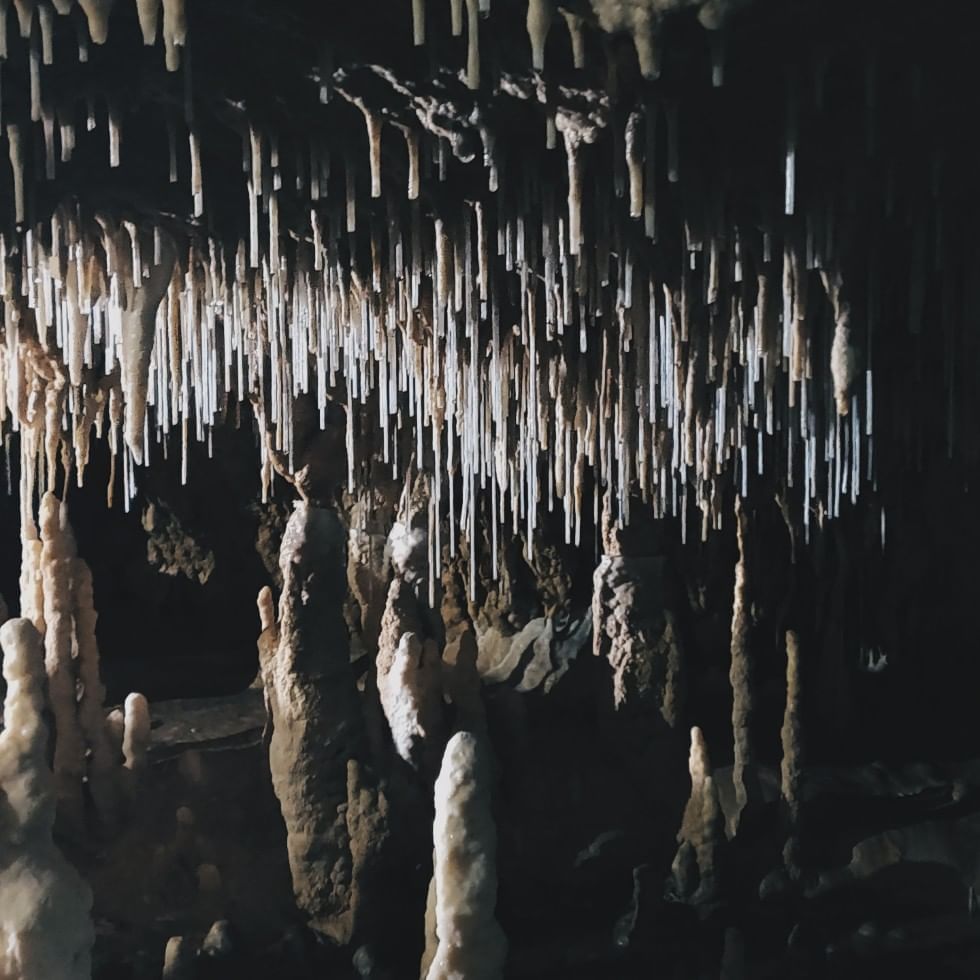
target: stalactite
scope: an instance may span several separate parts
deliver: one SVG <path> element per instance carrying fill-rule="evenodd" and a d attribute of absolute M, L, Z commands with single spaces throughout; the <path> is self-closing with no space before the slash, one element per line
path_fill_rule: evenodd
<path fill-rule="evenodd" d="M 31 35 L 32 26 L 37 5 L 37 0 L 14 0 L 14 4 L 16 11 L 21 38 L 29 39 Z"/>
<path fill-rule="evenodd" d="M 19 224 L 25 221 L 24 155 L 21 140 L 20 126 L 13 124 L 8 124 L 6 128 L 8 141 L 10 162 L 13 173 L 14 191 L 14 209 L 15 221 Z"/>
<path fill-rule="evenodd" d="M 163 19 L 162 30 L 166 54 L 166 66 L 168 71 L 176 71 L 180 66 L 180 49 L 187 44 L 187 25 L 185 5 L 186 0 L 162 0 L 163 12 Z"/>
<path fill-rule="evenodd" d="M 161 0 L 137 0 L 137 12 L 144 43 L 147 47 L 155 44 L 158 35 Z"/>
<path fill-rule="evenodd" d="M 566 23 L 571 42 L 573 57 L 573 65 L 578 70 L 584 70 L 586 66 L 584 35 L 584 18 L 576 12 L 560 7 L 559 9 Z"/>
<path fill-rule="evenodd" d="M 470 89 L 478 89 L 480 84 L 480 58 L 479 35 L 479 13 L 477 0 L 466 0 L 467 18 L 467 50 L 466 83 Z"/>
<path fill-rule="evenodd" d="M 43 2 L 39 8 L 39 23 L 41 36 L 42 56 L 42 63 L 47 66 L 53 64 L 53 9 L 47 4 Z"/>
<path fill-rule="evenodd" d="M 630 216 L 634 218 L 642 217 L 644 201 L 643 170 L 643 155 L 639 140 L 638 132 L 642 119 L 640 112 L 633 111 L 628 118 L 625 134 L 625 148 L 627 168 L 629 177 L 629 188 Z"/>
<path fill-rule="evenodd" d="M 95 44 L 102 45 L 107 42 L 109 30 L 109 16 L 115 0 L 78 0 L 79 4 L 86 16 L 88 23 L 90 37 Z"/>
<path fill-rule="evenodd" d="M 174 243 L 168 238 L 161 238 L 160 261 L 152 266 L 148 277 L 142 280 L 142 285 L 132 289 L 129 307 L 122 315 L 121 330 L 121 359 L 123 391 L 127 406 L 125 436 L 128 447 L 137 463 L 143 460 L 144 429 L 147 399 L 147 384 L 156 325 L 157 311 L 169 285 L 175 259 Z"/>
<path fill-rule="evenodd" d="M 809 541 L 814 514 L 834 518 L 877 482 L 880 448 L 872 441 L 875 394 L 870 356 L 873 316 L 858 318 L 850 260 L 844 267 L 840 204 L 794 200 L 790 222 L 776 203 L 759 236 L 735 222 L 736 188 L 727 184 L 706 196 L 714 164 L 685 166 L 683 192 L 678 194 L 692 95 L 618 91 L 614 63 L 606 92 L 569 82 L 494 77 L 466 119 L 452 100 L 410 87 L 381 65 L 336 77 L 325 56 L 314 73 L 322 96 L 336 87 L 365 112 L 371 197 L 380 199 L 389 159 L 401 151 L 380 141 L 382 117 L 402 130 L 407 144 L 407 198 L 415 205 L 437 177 L 447 191 L 473 159 L 487 169 L 487 193 L 474 191 L 463 211 L 413 206 L 402 216 L 392 196 L 378 212 L 359 198 L 357 152 L 345 144 L 343 176 L 330 174 L 331 134 L 301 141 L 295 174 L 277 156 L 282 127 L 246 115 L 242 213 L 248 212 L 247 262 L 227 261 L 202 193 L 211 150 L 205 119 L 194 120 L 194 85 L 186 58 L 183 75 L 192 207 L 188 227 L 167 217 L 128 225 L 120 214 L 101 235 L 81 204 L 51 245 L 47 223 L 28 226 L 32 197 L 25 168 L 40 161 L 24 124 L 8 123 L 15 233 L 2 244 L 8 280 L 3 319 L 12 351 L 34 330 L 65 377 L 61 395 L 43 383 L 32 401 L 72 415 L 62 437 L 80 462 L 87 457 L 91 394 L 120 363 L 119 391 L 109 394 L 109 437 L 125 435 L 112 454 L 127 506 L 148 448 L 179 428 L 185 473 L 192 441 L 207 442 L 227 403 L 256 398 L 277 454 L 296 454 L 290 422 L 295 394 L 314 393 L 321 417 L 339 384 L 353 414 L 368 404 L 376 421 L 348 431 L 350 482 L 356 484 L 363 454 L 375 435 L 396 478 L 406 473 L 400 434 L 415 438 L 415 456 L 430 468 L 433 507 L 447 515 L 451 550 L 484 504 L 493 515 L 488 559 L 498 566 L 501 528 L 523 526 L 530 545 L 541 508 L 565 510 L 567 538 L 581 544 L 591 481 L 607 484 L 618 521 L 627 522 L 634 493 L 663 517 L 698 514 L 702 537 L 721 524 L 719 501 L 729 479 L 749 498 L 756 475 L 772 467 L 792 492 Z M 568 200 L 557 201 L 531 168 L 508 172 L 491 103 L 509 98 L 538 101 L 554 142 L 562 133 L 568 174 Z M 75 139 L 73 114 L 46 89 L 51 9 L 23 1 L 17 11 L 31 29 L 25 50 L 34 67 L 33 107 L 43 130 L 45 175 L 71 157 Z M 592 10 L 603 32 L 632 34 L 647 72 L 664 10 L 601 3 Z M 496 25 L 479 0 L 449 6 L 452 30 L 468 38 L 467 84 L 479 86 L 479 33 Z M 812 150 L 795 136 L 804 101 L 794 88 L 772 119 L 774 152 Z M 533 0 L 523 11 L 537 73 L 541 73 L 554 5 Z M 919 324 L 931 283 L 918 260 L 932 231 L 917 234 L 910 248 L 910 321 Z M 162 26 L 170 69 L 188 40 L 184 3 L 166 0 Z M 33 382 L 19 379 L 22 357 L 7 357 L 5 390 L 10 429 L 23 427 L 18 406 Z M 672 268 L 678 254 L 636 242 L 624 214 L 627 209 L 651 242 L 677 227 L 683 236 L 683 272 Z M 108 100 L 109 165 L 127 169 L 120 144 L 124 102 Z M 169 261 L 170 240 L 182 257 L 165 305 L 149 302 Z M 140 0 L 136 7 L 144 42 L 154 42 L 162 1 Z M 187 169 L 177 161 L 175 116 L 166 112 L 170 180 L 187 185 Z M 582 13 L 559 7 L 571 33 L 576 67 L 584 57 Z M 819 272 L 835 318 L 831 337 L 822 319 L 822 298 L 806 288 L 811 272 Z M 512 288 L 521 313 L 512 338 L 499 299 Z M 699 4 L 699 16 L 715 31 L 729 5 Z M 46 479 L 60 446 L 51 431 L 42 438 Z M 575 411 L 553 407 L 562 385 L 578 400 Z M 719 69 L 725 34 L 709 37 L 713 68 Z M 602 191 L 611 143 L 615 160 L 612 190 Z M 87 0 L 85 14 L 98 20 L 111 4 Z M 401 107 L 377 99 L 385 85 L 406 102 Z M 263 446 L 260 462 L 267 486 L 272 462 Z M 88 127 L 96 127 L 95 97 L 88 97 Z M 311 216 L 306 228 L 291 227 L 295 213 Z M 433 549 L 446 532 L 433 519 Z M 307 202 L 296 211 L 292 179 Z M 158 329 L 168 350 L 151 353 Z"/>
<path fill-rule="evenodd" d="M 526 22 L 527 31 L 531 45 L 533 70 L 540 72 L 544 72 L 545 48 L 546 41 L 551 26 L 552 10 L 549 0 L 528 0 L 528 6 Z"/>
<path fill-rule="evenodd" d="M 369 159 L 371 179 L 371 198 L 379 198 L 381 194 L 381 137 L 382 121 L 379 114 L 361 105 L 365 120 L 369 146 Z"/>

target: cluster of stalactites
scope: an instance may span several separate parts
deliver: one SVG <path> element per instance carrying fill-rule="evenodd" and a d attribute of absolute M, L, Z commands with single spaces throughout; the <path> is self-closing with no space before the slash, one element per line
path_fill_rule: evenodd
<path fill-rule="evenodd" d="M 536 72 L 544 72 L 546 45 L 551 28 L 559 19 L 564 22 L 573 63 L 576 69 L 584 69 L 586 61 L 585 33 L 587 24 L 594 22 L 601 30 L 610 34 L 627 33 L 632 38 L 641 74 L 648 79 L 658 79 L 661 70 L 660 29 L 664 16 L 673 12 L 693 7 L 697 9 L 699 21 L 706 29 L 714 31 L 721 27 L 730 10 L 743 4 L 746 0 L 635 0 L 625 3 L 615 0 L 591 0 L 591 19 L 572 1 L 561 6 L 552 0 L 527 0 L 526 28 L 530 47 L 531 64 Z M 450 0 L 451 32 L 456 38 L 466 34 L 467 46 L 464 79 L 469 87 L 475 89 L 481 85 L 480 35 L 482 22 L 491 12 L 491 0 L 466 0 L 466 17 L 462 0 Z M 426 44 L 426 0 L 411 0 L 413 42 L 418 48 Z M 720 84 L 720 67 L 714 67 L 715 84 Z"/>
<path fill-rule="evenodd" d="M 410 455 L 434 474 L 430 504 L 437 557 L 445 518 L 451 559 L 461 536 L 475 541 L 478 518 L 488 524 L 494 575 L 500 536 L 521 531 L 531 542 L 543 509 L 563 512 L 566 541 L 579 543 L 605 487 L 619 526 L 629 521 L 631 498 L 640 495 L 658 517 L 700 515 L 701 538 L 720 525 L 726 487 L 748 496 L 755 476 L 769 470 L 792 488 L 805 532 L 875 481 L 871 325 L 855 322 L 841 268 L 844 223 L 833 200 L 804 201 L 797 193 L 795 136 L 786 135 L 785 218 L 762 230 L 732 220 L 720 199 L 685 217 L 680 269 L 660 261 L 663 192 L 681 180 L 678 103 L 647 100 L 614 124 L 607 96 L 551 112 L 549 134 L 561 134 L 568 165 L 567 199 L 542 178 L 508 181 L 485 121 L 480 123 L 489 192 L 450 216 L 425 210 L 419 182 L 446 177 L 447 137 L 421 95 L 414 100 L 418 129 L 346 93 L 367 121 L 370 196 L 382 200 L 365 216 L 358 161 L 348 146 L 340 169 L 322 139 L 288 160 L 276 136 L 251 123 L 243 139 L 243 206 L 248 205 L 249 235 L 234 243 L 62 206 L 49 221 L 0 240 L 4 329 L 0 353 L 0 414 L 24 432 L 29 454 L 51 490 L 60 453 L 83 479 L 91 430 L 108 431 L 114 464 L 109 496 L 121 470 L 124 503 L 135 495 L 138 465 L 180 441 L 184 480 L 189 439 L 207 442 L 232 399 L 251 400 L 264 433 L 259 450 L 266 491 L 274 455 L 294 470 L 294 405 L 301 395 L 315 399 L 323 426 L 331 399 L 347 407 L 348 484 L 353 489 L 363 453 L 378 453 L 400 480 Z M 382 184 L 384 121 L 390 117 L 409 148 L 407 188 Z M 612 136 L 616 158 L 612 182 L 584 183 L 585 155 Z M 26 133 L 9 132 L 17 217 L 23 219 Z M 280 224 L 281 200 L 293 191 L 311 216 L 304 230 Z M 190 171 L 195 213 L 203 208 L 200 147 L 191 130 Z M 141 24 L 151 40 L 155 4 L 140 3 Z M 471 583 L 478 549 L 469 548 Z"/>
<path fill-rule="evenodd" d="M 168 71 L 176 71 L 180 64 L 180 52 L 187 40 L 186 0 L 136 0 L 135 5 L 144 44 L 152 47 L 162 34 Z M 31 46 L 32 74 L 36 74 L 38 64 L 51 65 L 54 60 L 55 13 L 66 17 L 72 15 L 77 0 L 51 0 L 47 2 L 34 0 L 13 0 L 18 32 Z M 78 60 L 85 63 L 88 59 L 90 41 L 97 45 L 104 45 L 109 38 L 110 18 L 115 0 L 78 0 L 77 5 L 84 16 L 74 21 L 80 26 L 84 22 L 87 28 L 78 31 Z M 7 60 L 7 48 L 9 0 L 0 1 L 0 60 Z M 39 82 L 32 78 L 32 101 Z"/>
<path fill-rule="evenodd" d="M 660 281 L 629 243 L 629 219 L 595 194 L 596 241 L 572 254 L 568 216 L 544 190 L 524 214 L 466 206 L 457 221 L 427 217 L 413 204 L 408 223 L 371 228 L 373 267 L 357 269 L 342 243 L 346 205 L 314 219 L 314 236 L 271 261 L 243 241 L 232 251 L 213 240 L 176 240 L 163 228 L 98 215 L 90 221 L 68 206 L 14 243 L 0 242 L 5 258 L 2 406 L 12 428 L 27 428 L 52 477 L 59 444 L 72 449 L 79 480 L 87 460 L 90 428 L 108 429 L 113 453 L 122 453 L 124 501 L 136 493 L 136 464 L 150 460 L 154 443 L 166 454 L 171 431 L 180 432 L 185 479 L 188 438 L 207 441 L 231 398 L 251 398 L 270 437 L 260 445 L 293 461 L 293 407 L 298 396 L 314 396 L 324 422 L 330 398 L 367 413 L 373 442 L 397 478 L 405 469 L 403 430 L 411 432 L 416 457 L 443 477 L 433 482 L 433 511 L 448 515 L 451 555 L 460 532 L 471 538 L 481 497 L 486 502 L 496 568 L 498 529 L 524 529 L 532 540 L 541 508 L 563 508 L 567 541 L 580 541 L 589 486 L 606 486 L 619 524 L 628 522 L 631 492 L 643 495 L 659 516 L 686 515 L 691 496 L 702 512 L 702 536 L 721 523 L 721 493 L 730 482 L 747 495 L 751 476 L 773 463 L 801 485 L 801 520 L 808 528 L 812 512 L 832 516 L 873 477 L 871 372 L 857 385 L 848 317 L 835 277 L 821 296 L 805 289 L 806 270 L 822 264 L 787 238 L 781 266 L 772 234 L 756 240 L 737 226 L 689 245 L 690 266 L 678 282 Z M 825 337 L 817 330 L 819 303 L 829 303 L 844 327 Z M 357 431 L 348 425 L 349 486 L 353 488 L 358 461 Z M 271 207 L 267 240 L 273 249 L 281 234 Z M 511 281 L 517 286 L 518 307 L 504 305 Z"/>

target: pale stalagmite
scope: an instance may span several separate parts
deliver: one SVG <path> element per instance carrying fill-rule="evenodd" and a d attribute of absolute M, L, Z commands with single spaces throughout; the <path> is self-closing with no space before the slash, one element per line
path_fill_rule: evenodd
<path fill-rule="evenodd" d="M 43 720 L 45 672 L 41 637 L 28 619 L 13 619 L 0 628 L 0 643 L 3 649 L 3 674 L 8 686 L 4 708 L 5 727 L 0 736 L 0 812 L 4 813 L 0 834 L 0 976 L 6 980 L 89 980 L 91 973 L 91 949 L 95 934 L 89 914 L 92 901 L 90 890 L 51 840 L 56 808 L 53 781 L 47 762 L 47 731 Z"/>
<path fill-rule="evenodd" d="M 490 768 L 485 748 L 473 733 L 462 732 L 453 736 L 447 745 L 435 790 L 434 867 L 437 949 L 427 974 L 427 980 L 451 980 L 460 976 L 472 980 L 500 980 L 508 945 L 495 917 L 496 893 L 496 833 L 490 808 Z"/>

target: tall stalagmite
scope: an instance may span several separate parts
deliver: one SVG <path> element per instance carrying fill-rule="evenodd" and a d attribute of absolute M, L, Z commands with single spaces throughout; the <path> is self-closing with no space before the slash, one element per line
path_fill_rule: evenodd
<path fill-rule="evenodd" d="M 280 555 L 283 589 L 279 604 L 278 647 L 265 676 L 272 683 L 268 695 L 273 717 L 269 756 L 273 783 L 286 826 L 289 860 L 297 902 L 314 927 L 340 943 L 350 940 L 355 931 L 362 898 L 358 888 L 358 861 L 352 856 L 351 835 L 345 815 L 348 803 L 348 770 L 363 742 L 363 724 L 349 660 L 349 646 L 343 608 L 345 589 L 345 530 L 334 512 L 302 502 L 296 503 L 284 535 Z"/>
<path fill-rule="evenodd" d="M 508 944 L 495 917 L 497 887 L 496 866 L 496 834 L 490 807 L 490 787 L 491 771 L 485 748 L 477 736 L 463 731 L 453 736 L 447 745 L 435 790 L 434 861 L 435 922 L 438 945 L 424 980 L 501 980 Z"/>
<path fill-rule="evenodd" d="M 94 931 L 89 914 L 93 898 L 87 885 L 54 845 L 52 837 L 56 809 L 54 781 L 47 760 L 48 733 L 44 720 L 45 656 L 40 635 L 28 619 L 12 619 L 0 628 L 0 644 L 3 650 L 3 673 L 7 686 L 4 714 L 5 727 L 0 734 L 0 977 L 4 980 L 90 980 Z"/>
<path fill-rule="evenodd" d="M 736 808 L 730 822 L 732 829 L 737 828 L 741 815 L 751 796 L 752 773 L 748 769 L 752 764 L 752 745 L 750 729 L 753 707 L 751 661 L 748 643 L 750 609 L 748 604 L 746 552 L 748 529 L 748 520 L 741 498 L 737 497 L 735 506 L 738 555 L 736 563 L 732 610 L 730 679 L 733 696 L 732 725 L 734 744 L 733 780 L 735 789 Z"/>

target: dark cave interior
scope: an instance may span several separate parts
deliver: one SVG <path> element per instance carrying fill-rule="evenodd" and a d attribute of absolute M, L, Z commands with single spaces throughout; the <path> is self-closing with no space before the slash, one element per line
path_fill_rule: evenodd
<path fill-rule="evenodd" d="M 345 5 L 304 0 L 0 0 L 0 184 L 0 400 L 7 492 L 0 492 L 0 593 L 7 605 L 0 760 L 0 980 L 180 980 L 276 976 L 430 980 L 973 977 L 980 971 L 980 716 L 976 704 L 980 302 L 974 22 L 961 5 L 794 0 L 374 0 Z"/>

